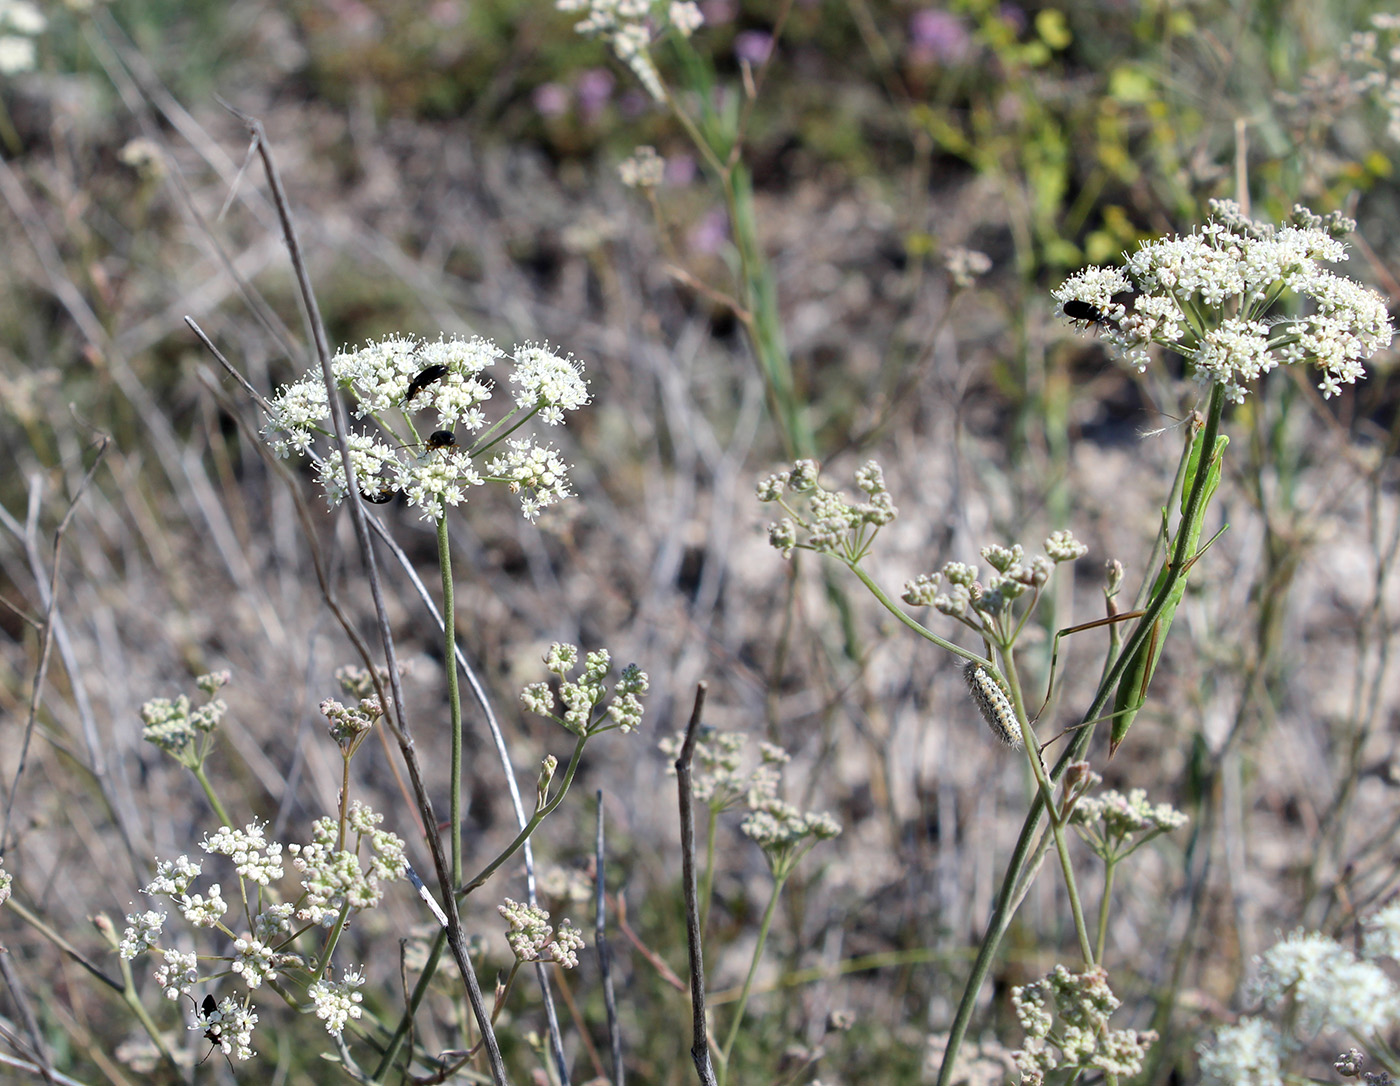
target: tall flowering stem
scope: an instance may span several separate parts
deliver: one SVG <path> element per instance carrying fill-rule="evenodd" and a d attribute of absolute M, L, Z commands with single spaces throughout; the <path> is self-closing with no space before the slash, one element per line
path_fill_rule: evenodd
<path fill-rule="evenodd" d="M 462 768 L 463 732 L 455 638 L 455 607 L 449 536 L 445 514 L 436 520 L 436 528 L 443 593 L 444 639 L 451 742 L 449 815 L 451 822 L 450 865 L 453 886 L 459 884 L 462 877 Z"/>
<path fill-rule="evenodd" d="M 768 903 L 763 913 L 751 962 L 733 1012 L 734 1016 L 724 1043 L 718 1054 L 718 1086 L 726 1086 L 729 1076 L 731 1054 L 743 1024 L 747 1003 L 751 995 L 752 987 L 781 894 L 787 877 L 775 878 Z"/>
<path fill-rule="evenodd" d="M 1198 537 L 1206 509 L 1209 471 L 1198 469 L 1190 481 L 1167 574 L 1100 686 L 1070 744 L 1049 774 L 1051 785 L 1059 783 L 1071 763 L 1082 760 L 1096 730 L 1093 723 L 1102 718 L 1131 663 L 1148 647 L 1159 619 L 1180 578 L 1185 578 L 1192 555 L 1187 550 L 1190 540 Z M 1020 898 L 1021 883 L 1037 851 L 1041 820 L 1047 811 L 1044 795 L 1037 791 L 1013 851 L 987 929 L 955 1015 L 936 1086 L 950 1086 L 957 1054 L 968 1029 L 978 996 Z M 1210 399 L 1199 439 L 1204 448 L 1215 449 L 1228 389 L 1218 382 L 1211 387 Z"/>
<path fill-rule="evenodd" d="M 1225 403 L 1243 401 L 1248 384 L 1281 365 L 1308 364 L 1320 371 L 1319 389 L 1327 399 L 1364 374 L 1362 360 L 1390 344 L 1393 332 L 1384 298 L 1320 264 L 1347 258 L 1340 239 L 1356 225 L 1338 215 L 1318 216 L 1298 206 L 1281 226 L 1252 221 L 1231 201 L 1212 201 L 1212 219 L 1196 233 L 1148 242 L 1128 257 L 1125 268 L 1089 268 L 1069 278 L 1055 293 L 1062 317 L 1098 328 L 1104 340 L 1139 371 L 1150 362 L 1149 347 L 1160 344 L 1184 356 L 1199 382 L 1211 388 L 1204 423 L 1189 452 L 1184 497 L 1171 552 L 1154 583 L 1143 615 L 1103 680 L 1080 728 L 1050 776 L 1056 784 L 1087 749 L 1096 723 L 1114 699 L 1112 747 L 1121 742 L 1141 701 L 1191 566 L 1198 556 L 1204 513 L 1217 482 L 1224 445 L 1218 438 Z M 1048 803 L 1043 792 L 1036 794 L 1004 879 L 995 909 L 953 1024 L 937 1084 L 947 1086 L 981 986 L 1019 897 Z M 1131 292 L 1132 309 L 1114 299 Z"/>

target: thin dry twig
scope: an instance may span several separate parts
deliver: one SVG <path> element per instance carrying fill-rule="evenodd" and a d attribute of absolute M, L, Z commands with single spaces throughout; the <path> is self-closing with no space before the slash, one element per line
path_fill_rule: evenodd
<path fill-rule="evenodd" d="M 97 454 L 79 484 L 64 516 L 54 532 L 49 583 L 42 626 L 40 654 L 31 687 L 28 712 L 15 771 L 5 801 L 5 811 L 0 823 L 0 858 L 8 852 L 13 806 L 27 762 L 27 754 L 43 698 L 43 691 L 53 647 L 57 604 L 58 580 L 63 538 L 81 499 L 105 456 L 110 440 L 105 434 L 98 438 Z M 37 517 L 39 505 L 36 479 L 32 489 L 29 514 L 25 536 L 36 581 L 42 581 L 42 569 L 37 560 Z"/>
<path fill-rule="evenodd" d="M 53 647 L 63 538 L 83 495 L 103 460 L 109 444 L 109 437 L 100 435 L 96 456 L 79 483 L 64 515 L 54 532 L 47 597 L 43 620 L 40 652 L 32 683 L 27 716 L 15 772 L 6 796 L 4 814 L 0 824 L 0 857 L 8 851 L 14 805 L 27 764 L 27 754 L 35 730 Z M 14 999 L 30 1041 L 30 1050 L 44 1081 L 54 1083 L 54 1073 L 43 1036 L 19 978 L 5 956 L 0 966 L 7 987 Z M 37 581 L 42 581 L 42 570 L 38 563 L 37 546 L 38 482 L 37 478 L 31 491 L 30 513 L 26 527 L 26 540 Z"/>
<path fill-rule="evenodd" d="M 695 836 L 691 769 L 698 728 L 702 716 L 707 684 L 702 680 L 697 686 L 694 705 L 680 753 L 675 763 L 678 780 L 683 876 L 693 1018 L 693 1040 L 691 1054 L 702 1086 L 717 1086 L 710 1058 L 706 1025 L 704 975 L 695 863 Z"/>
<path fill-rule="evenodd" d="M 458 665 L 481 710 L 500 762 L 518 825 L 523 829 L 528 819 L 503 732 L 486 690 L 460 642 L 454 645 Z M 322 595 L 372 675 L 376 672 L 367 646 L 337 600 L 325 573 L 305 502 L 276 458 L 259 442 L 255 442 L 266 461 L 288 479 L 290 490 L 311 549 L 312 560 Z M 368 513 L 366 523 L 402 569 L 439 632 L 445 632 L 444 617 L 407 555 L 380 518 Z M 548 970 L 538 962 L 536 974 L 546 1012 L 552 1052 L 563 1084 L 569 1083 L 563 1047 Z M 184 321 L 219 364 L 266 414 L 270 409 L 269 402 L 222 353 L 194 319 L 186 315 Z M 532 844 L 527 838 L 522 848 L 528 903 L 537 906 L 537 885 Z M 241 427 L 245 425 L 240 415 L 230 407 Z M 309 456 L 319 463 L 319 456 L 312 450 Z M 397 764 L 391 764 L 397 780 L 399 773 Z"/>
<path fill-rule="evenodd" d="M 335 435 L 352 500 L 348 504 L 376 612 L 392 694 L 384 720 L 394 734 L 406 764 L 432 856 L 448 920 L 447 937 L 486 1047 L 487 1058 L 493 1080 L 499 1086 L 508 1082 L 500 1051 L 475 972 L 468 955 L 449 869 L 430 796 L 427 791 L 404 711 L 404 700 L 392 634 L 365 513 L 360 500 L 347 437 L 349 430 L 344 406 L 337 394 L 328 343 L 285 193 L 260 121 L 230 106 L 229 110 L 245 124 L 263 165 L 307 315 L 327 391 Z"/>

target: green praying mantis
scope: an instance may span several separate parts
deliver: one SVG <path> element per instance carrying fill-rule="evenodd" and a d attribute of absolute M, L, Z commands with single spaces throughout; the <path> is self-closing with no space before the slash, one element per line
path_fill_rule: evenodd
<path fill-rule="evenodd" d="M 1181 523 L 1176 544 L 1169 546 L 1144 608 L 1124 613 L 1111 613 L 1104 618 L 1063 629 L 1055 634 L 1049 682 L 1042 713 L 1051 700 L 1060 637 L 1077 632 L 1136 619 L 1140 622 L 1123 651 L 1130 654 L 1117 682 L 1111 712 L 1068 729 L 1073 730 L 1108 720 L 1114 721 L 1110 735 L 1110 758 L 1123 741 L 1143 704 L 1177 608 L 1185 593 L 1190 568 L 1224 530 L 1223 526 L 1202 548 L 1200 542 L 1205 510 L 1218 485 L 1228 436 L 1217 435 L 1210 456 L 1202 463 L 1205 434 L 1198 430 L 1192 441 L 1183 478 L 1180 503 Z M 1200 472 L 1206 473 L 1192 515 L 1192 502 Z M 1163 536 L 1170 540 L 1167 506 L 1162 509 Z"/>

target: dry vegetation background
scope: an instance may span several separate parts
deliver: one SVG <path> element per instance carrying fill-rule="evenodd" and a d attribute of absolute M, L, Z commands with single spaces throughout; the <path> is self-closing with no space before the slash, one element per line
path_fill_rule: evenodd
<path fill-rule="evenodd" d="M 505 730 L 524 789 L 543 753 L 566 753 L 563 733 L 519 712 L 516 695 L 553 639 L 602 647 L 652 676 L 645 730 L 597 742 L 564 809 L 535 839 L 540 864 L 578 882 L 590 861 L 594 789 L 609 815 L 608 866 L 635 940 L 614 933 L 630 1080 L 689 1083 L 686 997 L 662 981 L 642 946 L 685 975 L 674 784 L 655 742 L 683 725 L 697 679 L 709 681 L 709 723 L 786 745 L 790 799 L 837 815 L 845 833 L 804 862 L 785 901 L 742 1049 L 743 1082 L 778 1082 L 789 1045 L 825 1051 L 797 1080 L 923 1082 L 929 1038 L 946 1027 L 1031 790 L 1023 763 L 987 739 L 953 663 L 903 632 L 851 581 L 853 654 L 810 559 L 786 563 L 768 547 L 752 483 L 783 460 L 746 341 L 730 315 L 692 283 L 728 284 L 725 250 L 706 243 L 717 203 L 702 175 L 660 190 L 674 251 L 663 247 L 645 201 L 618 183 L 615 163 L 639 141 L 678 156 L 680 136 L 545 4 L 340 6 L 310 0 L 289 6 L 119 4 L 82 17 L 54 8 L 39 70 L 0 86 L 10 131 L 0 173 L 4 289 L 0 293 L 0 694 L 8 869 L 21 901 L 107 971 L 116 971 L 89 918 L 131 912 L 155 857 L 187 852 L 216 825 L 193 778 L 140 740 L 140 703 L 192 690 L 195 673 L 230 667 L 229 715 L 211 768 L 227 806 L 292 841 L 335 804 L 340 769 L 316 709 L 353 653 L 325 605 L 309 555 L 319 549 L 338 598 L 369 624 L 368 595 L 344 511 L 327 514 L 303 464 L 271 465 L 255 434 L 262 418 L 181 323 L 190 314 L 264 394 L 306 367 L 308 341 L 261 173 L 240 171 L 247 135 L 214 94 L 262 120 L 282 171 L 334 346 L 393 331 L 546 340 L 585 362 L 595 397 L 562 434 L 578 497 L 530 526 L 506 496 L 482 492 L 454 521 L 458 630 Z M 1103 180 L 1093 122 L 1118 6 L 1069 5 L 1077 43 L 1053 69 L 1008 89 L 984 53 L 957 88 L 865 53 L 851 11 L 864 11 L 897 47 L 912 8 L 802 6 L 752 130 L 757 209 L 796 371 L 833 483 L 877 456 L 902 513 L 867 565 L 886 589 L 996 541 L 1028 546 L 1067 526 L 1091 547 L 1043 618 L 1033 669 L 1043 685 L 1049 631 L 1102 614 L 1101 569 L 1113 557 L 1140 579 L 1196 392 L 1167 365 L 1141 378 L 1113 366 L 1093 339 L 1052 322 L 1048 290 L 1065 272 L 1041 226 L 1033 133 L 980 159 L 910 133 L 889 85 L 952 115 L 1003 94 L 1063 102 L 1066 181 L 1050 216 L 1079 245 L 1109 203 L 1140 232 L 1191 228 L 1182 194 L 1229 195 L 1236 117 L 1260 124 L 1258 173 L 1271 200 L 1357 207 L 1365 242 L 1348 271 L 1385 288 L 1397 263 L 1396 196 L 1374 161 L 1345 187 L 1294 161 L 1270 95 L 1338 41 L 1364 23 L 1365 5 L 1332 5 L 1321 28 L 1309 4 L 1205 5 L 1162 101 L 1183 128 L 1179 173 Z M 1232 439 L 1218 506 L 1230 528 L 1198 566 L 1144 714 L 1113 761 L 1098 742 L 1091 757 L 1111 787 L 1141 787 L 1191 813 L 1192 825 L 1141 854 L 1120 874 L 1107 965 L 1125 1005 L 1114 1023 L 1164 1031 L 1152 1081 L 1190 1081 L 1199 1029 L 1231 1010 L 1250 957 L 1299 922 L 1341 931 L 1397 887 L 1394 637 L 1398 516 L 1390 358 L 1368 383 L 1325 405 L 1306 381 L 1280 372 L 1226 423 Z M 61 1066 L 84 1081 L 142 1081 L 113 1054 L 135 1029 L 122 1004 L 39 931 L 1 912 L 10 970 L 0 1009 L 13 1031 L 22 990 Z M 1007 937 L 973 1037 L 1020 1040 L 1005 995 L 1073 950 L 1057 873 L 1046 870 Z M 447 735 L 440 642 L 403 571 L 386 573 L 416 737 L 442 806 Z M 717 993 L 741 980 L 767 887 L 761 854 L 725 822 L 708 954 Z M 352 934 L 377 1009 L 392 1010 L 401 940 L 431 920 L 405 887 Z M 469 700 L 469 855 L 483 861 L 514 835 L 500 767 Z M 244 1081 L 335 1081 L 319 1030 L 264 1002 L 260 1065 Z M 430 868 L 386 745 L 358 758 L 356 787 Z M 1061 660 L 1064 692 L 1040 732 L 1075 719 L 1099 675 L 1104 634 L 1072 638 Z M 596 963 L 565 979 L 580 1017 L 564 1024 L 576 1082 L 596 1074 L 585 1040 L 603 1038 Z M 508 960 L 494 903 L 523 889 L 514 863 L 469 904 L 487 983 Z M 583 72 L 608 71 L 618 84 L 602 112 L 541 115 L 536 90 L 551 79 L 575 95 Z M 436 597 L 432 528 L 394 504 L 377 509 Z M 56 591 L 54 653 L 22 776 L 18 772 L 51 577 Z M 959 244 L 988 252 L 994 270 L 972 290 L 954 291 L 937 258 Z M 520 986 L 502 1031 L 521 1079 L 523 1033 L 543 1025 L 533 985 Z M 113 444 L 68 528 L 56 569 L 51 539 L 101 431 Z M 1356 133 L 1326 134 L 1333 161 L 1364 161 Z M 178 1031 L 185 1016 L 148 984 L 146 1004 Z M 450 1038 L 451 1005 L 440 998 L 424 1026 Z M 712 44 L 737 88 L 727 29 Z M 848 1033 L 823 1032 L 831 1010 L 855 1016 Z M 773 11 L 744 7 L 741 25 L 764 27 Z M 1134 149 L 1157 148 L 1149 109 Z M 149 140 L 149 163 L 122 156 L 134 139 Z M 590 929 L 590 905 L 555 905 Z"/>

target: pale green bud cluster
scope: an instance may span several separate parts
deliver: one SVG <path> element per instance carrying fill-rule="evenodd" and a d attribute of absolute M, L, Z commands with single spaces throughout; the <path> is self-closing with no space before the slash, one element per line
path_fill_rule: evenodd
<path fill-rule="evenodd" d="M 197 677 L 195 685 L 211 699 L 201 706 L 192 707 L 188 697 L 183 694 L 172 700 L 164 698 L 150 699 L 141 706 L 140 713 L 143 723 L 142 739 L 164 751 L 187 768 L 199 769 L 209 751 L 213 734 L 218 728 L 229 707 L 223 700 L 211 696 L 230 681 L 230 674 L 227 670 L 208 673 Z"/>
<path fill-rule="evenodd" d="M 575 735 L 590 736 L 616 728 L 626 734 L 639 726 L 643 715 L 641 697 L 649 687 L 648 676 L 633 663 L 625 667 L 609 692 L 606 681 L 611 671 L 611 657 L 607 650 L 597 650 L 586 655 L 582 674 L 577 680 L 568 677 L 577 665 L 579 656 L 578 647 L 554 642 L 544 659 L 546 669 L 558 678 L 558 703 L 549 682 L 530 683 L 520 692 L 521 703 L 528 711 L 553 719 Z M 557 704 L 561 702 L 564 710 L 562 717 L 556 713 Z"/>
<path fill-rule="evenodd" d="M 1160 834 L 1178 829 L 1189 821 L 1186 815 L 1167 804 L 1150 804 L 1145 789 L 1132 789 L 1127 796 L 1110 789 L 1097 796 L 1080 798 L 1071 812 L 1070 822 L 1096 853 L 1107 859 L 1118 859 Z"/>
<path fill-rule="evenodd" d="M 557 934 L 552 927 L 548 912 L 536 906 L 506 898 L 496 909 L 508 923 L 507 940 L 518 962 L 550 961 L 567 969 L 576 967 L 578 963 L 577 952 L 586 946 L 582 934 L 566 919 L 562 921 Z"/>
<path fill-rule="evenodd" d="M 1112 993 L 1103 967 L 1095 967 L 1081 974 L 1070 973 L 1063 965 L 1057 965 L 1052 973 L 1041 980 L 1012 990 L 1012 1004 L 1026 1035 L 1023 1048 L 1014 1055 L 1024 1083 L 1041 1084 L 1050 1071 L 1100 1071 L 1109 1076 L 1131 1076 L 1140 1074 L 1147 1051 L 1157 1039 L 1156 1031 L 1110 1030 L 1107 1021 L 1120 1002 Z"/>
<path fill-rule="evenodd" d="M 839 836 L 842 827 L 825 812 L 804 812 L 780 798 L 783 768 L 790 760 L 789 752 L 772 743 L 759 743 L 759 762 L 746 772 L 742 769 L 747 736 L 706 727 L 694 744 L 693 759 L 698 771 L 692 777 L 692 795 L 715 814 L 743 804 L 748 812 L 739 829 L 759 845 L 776 876 L 784 877 L 804 854 L 818 842 Z M 671 760 L 667 772 L 675 774 L 674 760 L 678 758 L 683 744 L 683 735 L 661 740 L 657 746 Z"/>
<path fill-rule="evenodd" d="M 980 580 L 978 567 L 959 562 L 947 562 L 938 572 L 921 574 L 905 584 L 901 599 L 912 606 L 930 606 L 981 633 L 994 635 L 993 640 L 1000 641 L 1002 631 L 1013 626 L 1012 603 L 1030 592 L 1032 606 L 1058 563 L 1073 561 L 1087 553 L 1087 547 L 1075 539 L 1071 532 L 1061 530 L 1054 533 L 1043 543 L 1048 556 L 1037 555 L 1027 558 L 1021 544 L 1006 546 L 995 544 L 984 547 L 980 553 L 994 571 L 984 582 Z"/>
<path fill-rule="evenodd" d="M 777 502 L 789 516 L 769 526 L 769 542 L 787 558 L 798 548 L 836 555 L 851 563 L 859 561 L 868 551 L 878 530 L 895 519 L 898 513 L 884 481 L 882 469 L 873 459 L 856 471 L 855 482 L 867 499 L 862 502 L 850 502 L 840 493 L 822 487 L 818 480 L 819 468 L 815 460 L 797 460 L 790 469 L 767 477 L 757 484 L 756 493 L 761 503 Z M 804 494 L 807 514 L 800 513 L 791 497 Z"/>

